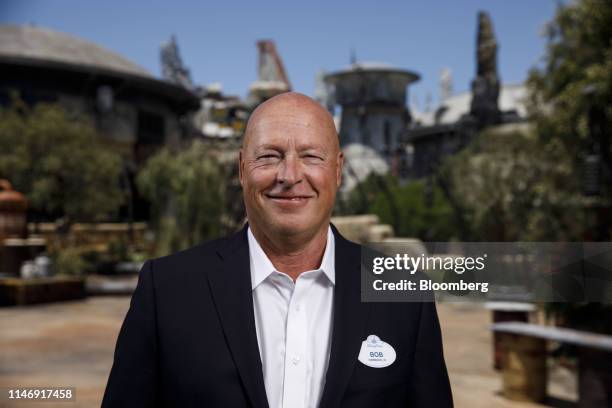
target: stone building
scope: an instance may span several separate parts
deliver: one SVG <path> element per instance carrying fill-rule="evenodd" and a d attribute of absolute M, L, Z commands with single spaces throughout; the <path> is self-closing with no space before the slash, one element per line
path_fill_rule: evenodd
<path fill-rule="evenodd" d="M 408 85 L 418 80 L 419 75 L 411 71 L 400 69 L 386 64 L 353 62 L 348 68 L 325 75 L 323 80 L 326 88 L 325 103 L 333 115 L 336 105 L 341 105 L 339 128 L 340 143 L 343 148 L 352 144 L 360 144 L 371 148 L 387 162 L 392 172 L 398 174 L 404 166 L 402 164 L 405 159 L 405 146 L 402 139 L 406 128 L 412 119 L 406 103 Z"/>
<path fill-rule="evenodd" d="M 257 105 L 270 98 L 281 93 L 291 91 L 291 86 L 281 58 L 272 40 L 260 40 L 256 43 L 258 51 L 257 78 L 249 87 L 248 94 L 245 99 L 238 96 L 225 94 L 221 83 L 217 82 L 205 86 L 194 84 L 190 77 L 189 70 L 183 63 L 178 48 L 176 39 L 173 35 L 169 41 L 161 45 L 160 56 L 164 78 L 173 83 L 191 90 L 197 95 L 200 101 L 199 109 L 193 116 L 193 124 L 203 138 L 208 141 L 225 143 L 226 150 L 235 150 L 239 149 L 241 139 L 250 113 Z"/>
<path fill-rule="evenodd" d="M 417 178 L 425 177 L 434 174 L 445 158 L 466 147 L 477 133 L 484 128 L 504 126 L 505 129 L 526 126 L 527 114 L 526 104 L 527 90 L 522 84 L 502 86 L 497 71 L 497 45 L 491 20 L 485 12 L 480 12 L 478 16 L 476 59 L 476 77 L 472 82 L 471 91 L 452 95 L 450 93 L 450 82 L 449 73 L 445 71 L 441 79 L 442 96 L 440 104 L 431 110 L 421 111 L 413 109 L 413 120 L 405 133 L 405 141 L 412 146 L 413 155 L 410 176 Z"/>
<path fill-rule="evenodd" d="M 432 110 L 423 112 L 413 109 L 413 121 L 406 133 L 409 143 L 413 148 L 412 166 L 409 176 L 419 178 L 432 174 L 447 156 L 452 155 L 468 145 L 478 131 L 476 121 L 469 115 L 472 93 L 468 91 L 455 94 L 442 101 L 439 105 Z M 527 90 L 525 86 L 521 84 L 502 85 L 499 96 L 498 105 L 501 114 L 499 123 L 493 126 L 508 129 L 526 126 L 527 114 L 526 102 Z"/>
<path fill-rule="evenodd" d="M 191 130 L 184 117 L 199 106 L 199 101 L 195 94 L 188 89 L 158 78 L 129 60 L 96 44 L 70 35 L 45 28 L 28 25 L 21 26 L 3 25 L 0 30 L 0 103 L 6 107 L 11 101 L 11 92 L 17 91 L 25 102 L 32 104 L 39 102 L 60 102 L 68 111 L 90 117 L 98 132 L 106 142 L 120 152 L 126 161 L 137 166 L 157 148 L 165 144 L 178 144 L 183 139 L 191 136 Z"/>

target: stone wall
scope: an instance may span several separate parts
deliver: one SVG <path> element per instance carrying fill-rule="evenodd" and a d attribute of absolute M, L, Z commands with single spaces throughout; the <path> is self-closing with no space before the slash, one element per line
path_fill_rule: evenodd
<path fill-rule="evenodd" d="M 394 236 L 394 232 L 392 226 L 385 224 L 381 224 L 378 216 L 371 214 L 366 215 L 342 216 L 332 217 L 331 221 L 338 229 L 341 234 L 346 238 L 357 243 L 374 242 L 379 242 Z"/>

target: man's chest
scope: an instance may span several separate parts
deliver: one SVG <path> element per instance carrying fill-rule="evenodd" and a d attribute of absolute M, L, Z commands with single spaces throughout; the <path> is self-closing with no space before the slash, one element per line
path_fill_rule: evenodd
<path fill-rule="evenodd" d="M 321 397 L 330 353 L 334 294 L 333 285 L 321 274 L 309 276 L 301 276 L 294 282 L 286 276 L 272 274 L 253 290 L 253 308 L 259 352 L 262 365 L 262 371 L 267 397 L 271 407 L 289 406 L 294 407 L 315 406 Z"/>
<path fill-rule="evenodd" d="M 253 325 L 249 324 L 248 316 L 232 324 L 244 326 L 240 330 L 247 334 L 238 340 L 244 354 L 248 349 L 261 364 L 260 370 L 266 386 L 272 378 L 284 378 L 286 370 L 300 373 L 294 377 L 311 383 L 314 378 L 324 378 L 334 349 L 339 350 L 352 368 L 347 389 L 387 385 L 403 381 L 410 376 L 417 326 L 417 313 L 406 313 L 405 309 L 388 304 L 371 304 L 366 307 L 367 313 L 356 318 L 361 319 L 363 329 L 359 330 L 347 341 L 360 344 L 350 353 L 344 353 L 349 344 L 333 344 L 348 339 L 342 329 L 344 323 L 335 316 L 332 297 L 323 302 L 298 301 L 289 303 L 286 309 L 272 303 L 270 299 L 263 300 L 253 296 Z M 200 299 L 197 314 L 186 301 L 182 312 L 180 302 L 173 305 L 171 314 L 162 312 L 157 316 L 164 322 L 158 322 L 160 353 L 161 368 L 173 382 L 181 382 L 187 388 L 194 386 L 205 388 L 220 381 L 240 382 L 236 360 L 236 350 L 230 346 L 223 316 L 216 313 L 214 304 L 207 299 Z M 397 356 L 391 365 L 377 368 L 359 361 L 359 353 L 364 342 L 373 334 L 392 348 Z M 353 309 L 356 314 L 360 314 L 362 309 Z"/>

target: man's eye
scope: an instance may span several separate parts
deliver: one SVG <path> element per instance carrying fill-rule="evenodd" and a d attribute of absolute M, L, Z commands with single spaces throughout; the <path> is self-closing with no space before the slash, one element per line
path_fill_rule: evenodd
<path fill-rule="evenodd" d="M 270 154 L 266 154 L 256 157 L 259 159 L 263 159 L 278 158 L 278 155 Z"/>
<path fill-rule="evenodd" d="M 319 156 L 315 155 L 305 155 L 304 157 L 310 160 L 323 160 L 323 158 Z"/>

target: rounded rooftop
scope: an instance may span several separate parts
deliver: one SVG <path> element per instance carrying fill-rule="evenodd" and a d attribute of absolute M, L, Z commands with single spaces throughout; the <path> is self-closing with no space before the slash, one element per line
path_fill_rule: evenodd
<path fill-rule="evenodd" d="M 350 65 L 349 66 L 334 72 L 328 73 L 325 77 L 330 79 L 362 73 L 381 73 L 398 74 L 406 77 L 410 82 L 417 81 L 421 77 L 415 72 L 400 68 L 387 63 L 364 61 L 362 62 L 355 62 Z"/>
<path fill-rule="evenodd" d="M 118 54 L 94 43 L 63 33 L 46 28 L 39 27 L 32 25 L 0 25 L 0 60 L 7 60 L 27 62 L 42 65 L 50 63 L 86 67 L 106 71 L 149 78 L 154 78 L 148 71 Z"/>

